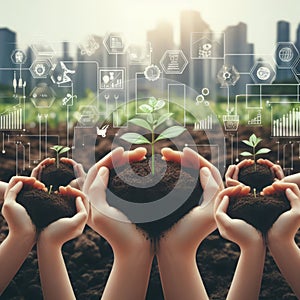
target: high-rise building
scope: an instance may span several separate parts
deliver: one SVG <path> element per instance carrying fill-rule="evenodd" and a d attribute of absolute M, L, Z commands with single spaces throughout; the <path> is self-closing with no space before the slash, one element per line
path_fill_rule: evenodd
<path fill-rule="evenodd" d="M 200 90 L 205 87 L 210 88 L 208 85 L 211 80 L 211 69 L 212 61 L 208 59 L 191 59 L 191 37 L 193 33 L 202 33 L 211 39 L 212 35 L 211 30 L 209 26 L 202 18 L 199 12 L 191 10 L 182 11 L 180 17 L 180 46 L 189 62 L 181 77 L 182 82 L 188 85 L 196 90 Z"/>
<path fill-rule="evenodd" d="M 290 42 L 290 23 L 285 21 L 278 21 L 277 24 L 277 37 L 276 42 L 277 40 L 277 45 L 281 43 L 288 42 Z M 280 60 L 279 53 L 275 53 L 276 57 L 277 66 L 276 71 L 276 82 L 286 82 L 293 76 L 291 70 L 289 69 L 283 69 L 278 67 L 278 64 L 280 67 L 281 62 Z M 276 51 L 281 51 L 278 49 L 282 48 L 277 46 L 278 50 Z"/>
<path fill-rule="evenodd" d="M 16 33 L 7 28 L 0 28 L 0 67 L 3 68 L 13 69 L 15 66 L 11 60 L 11 56 L 16 47 Z M 5 85 L 11 85 L 13 80 L 13 70 L 11 71 L 4 70 L 0 70 L 0 84 Z"/>
<path fill-rule="evenodd" d="M 248 43 L 247 38 L 247 25 L 241 22 L 234 26 L 230 26 L 226 28 L 224 32 L 225 36 L 225 65 L 234 66 L 239 73 L 240 77 L 236 84 L 231 88 L 232 93 L 236 95 L 241 94 L 245 94 L 246 90 L 246 84 L 253 83 L 249 74 L 251 69 L 254 65 L 254 46 L 252 43 Z"/>

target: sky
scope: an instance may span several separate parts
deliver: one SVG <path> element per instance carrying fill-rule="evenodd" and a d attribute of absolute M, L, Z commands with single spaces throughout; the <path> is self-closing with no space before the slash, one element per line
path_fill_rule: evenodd
<path fill-rule="evenodd" d="M 179 21 L 180 11 L 190 9 L 199 11 L 204 21 L 208 23 L 212 30 L 216 32 L 222 32 L 228 26 L 236 25 L 242 21 L 248 25 L 248 42 L 255 43 L 255 54 L 271 54 L 275 47 L 276 35 L 276 24 L 278 20 L 284 20 L 291 23 L 290 41 L 295 41 L 297 27 L 300 22 L 299 10 L 300 6 L 299 0 L 226 0 L 124 0 L 18 0 L 0 0 L 0 27 L 7 27 L 17 32 L 18 44 L 23 46 L 28 45 L 41 38 L 53 43 L 64 41 L 68 41 L 78 44 L 86 39 L 88 35 L 94 34 L 103 36 L 108 32 L 123 32 L 128 42 L 142 42 L 146 36 L 146 31 L 154 28 L 159 21 L 169 21 L 174 27 L 174 41 L 179 42 Z"/>

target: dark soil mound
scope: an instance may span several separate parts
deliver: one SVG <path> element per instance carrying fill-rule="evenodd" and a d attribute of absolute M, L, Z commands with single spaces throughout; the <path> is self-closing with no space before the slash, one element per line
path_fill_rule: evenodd
<path fill-rule="evenodd" d="M 172 162 L 164 162 L 160 160 L 155 160 L 155 175 L 151 175 L 150 163 L 149 158 L 141 162 L 136 162 L 126 166 L 119 170 L 113 170 L 109 179 L 107 198 L 109 204 L 123 211 L 129 219 L 136 223 L 138 227 L 144 230 L 150 238 L 159 238 L 163 232 L 167 230 L 194 207 L 198 205 L 202 194 L 202 190 L 199 179 L 199 171 L 186 168 L 182 170 L 180 164 Z M 144 216 L 146 221 L 135 222 L 137 214 L 140 216 Z M 158 212 L 167 212 L 162 218 L 156 218 Z M 149 207 L 149 203 L 155 205 L 158 201 L 159 203 L 154 210 Z M 135 207 L 128 205 L 128 203 L 146 204 Z"/>
<path fill-rule="evenodd" d="M 247 166 L 240 169 L 238 179 L 240 182 L 252 188 L 256 188 L 257 191 L 261 191 L 264 187 L 271 185 L 274 181 L 274 175 L 269 167 L 268 167 L 264 165 L 256 164 L 252 164 L 254 165 Z"/>
<path fill-rule="evenodd" d="M 67 186 L 72 180 L 76 178 L 74 174 L 73 167 L 72 165 L 60 162 L 59 167 L 58 169 L 56 165 L 57 164 L 51 164 L 45 167 L 42 171 L 40 181 L 43 182 L 48 189 L 52 184 L 52 190 L 56 191 L 57 189 L 58 191 L 59 186 Z"/>
<path fill-rule="evenodd" d="M 17 197 L 17 202 L 24 206 L 32 220 L 38 230 L 41 230 L 47 226 L 51 223 L 61 218 L 66 217 L 71 217 L 76 213 L 76 209 L 75 198 L 73 197 L 62 196 L 62 195 L 55 193 L 49 194 L 43 190 L 31 189 L 25 189 L 23 188 L 20 192 Z"/>
<path fill-rule="evenodd" d="M 266 236 L 266 234 L 273 224 L 282 213 L 290 209 L 290 204 L 284 193 L 280 194 L 272 195 L 256 195 L 256 197 L 252 194 L 240 197 L 235 197 L 230 199 L 230 203 L 227 211 L 228 215 L 232 218 L 242 219 L 253 226 L 260 231 L 261 231 L 264 236 Z"/>

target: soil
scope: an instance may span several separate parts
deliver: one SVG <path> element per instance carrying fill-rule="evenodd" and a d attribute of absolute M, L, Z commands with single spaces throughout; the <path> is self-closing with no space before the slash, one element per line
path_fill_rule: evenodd
<path fill-rule="evenodd" d="M 241 219 L 245 221 L 253 226 L 258 230 L 265 236 L 273 224 L 282 213 L 290 209 L 290 203 L 286 197 L 284 193 L 271 195 L 256 195 L 249 193 L 248 195 L 241 197 L 231 197 L 227 212 L 230 217 L 233 218 Z"/>
<path fill-rule="evenodd" d="M 107 198 L 108 203 L 124 212 L 129 219 L 134 221 L 134 217 L 136 213 L 136 209 L 130 208 L 126 205 L 122 205 L 127 201 L 133 203 L 152 203 L 163 198 L 174 203 L 179 203 L 180 206 L 170 214 L 166 216 L 150 222 L 135 222 L 137 226 L 147 233 L 147 237 L 155 240 L 160 238 L 163 233 L 170 228 L 193 208 L 198 205 L 201 199 L 202 191 L 199 178 L 199 171 L 186 168 L 181 169 L 180 164 L 173 162 L 165 162 L 160 159 L 155 160 L 155 174 L 151 175 L 151 157 L 139 162 L 135 162 L 123 167 L 119 170 L 112 170 L 108 186 L 109 191 L 114 194 L 108 193 Z M 142 213 L 145 218 L 152 218 L 151 214 L 156 212 L 150 209 L 144 207 L 144 211 Z M 123 200 L 120 204 L 114 195 Z M 173 191 L 172 196 L 166 196 Z M 163 207 L 159 207 L 156 209 L 163 209 Z"/>
<path fill-rule="evenodd" d="M 275 177 L 270 168 L 264 165 L 256 164 L 252 164 L 254 165 L 246 166 L 240 169 L 238 177 L 238 180 L 246 185 L 251 187 L 252 189 L 255 188 L 257 192 L 261 191 L 264 187 L 271 185 L 274 181 Z"/>
<path fill-rule="evenodd" d="M 74 197 L 69 197 L 57 193 L 53 193 L 49 194 L 43 190 L 31 189 L 23 188 L 20 192 L 17 197 L 17 202 L 24 206 L 32 221 L 35 225 L 38 231 L 42 230 L 46 227 L 51 223 L 61 218 L 66 217 L 73 217 L 76 213 L 76 206 Z"/>
<path fill-rule="evenodd" d="M 40 180 L 43 182 L 48 189 L 48 191 L 51 185 L 52 185 L 52 189 L 53 191 L 57 191 L 60 185 L 61 186 L 67 186 L 72 180 L 76 178 L 74 174 L 73 167 L 72 165 L 65 163 L 60 162 L 59 167 L 60 168 L 57 168 L 56 163 L 45 166 L 42 171 Z"/>

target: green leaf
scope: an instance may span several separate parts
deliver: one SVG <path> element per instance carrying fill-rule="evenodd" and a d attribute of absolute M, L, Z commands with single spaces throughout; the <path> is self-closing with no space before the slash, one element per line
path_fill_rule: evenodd
<path fill-rule="evenodd" d="M 255 148 L 262 140 L 262 139 L 257 137 L 256 141 L 254 145 Z"/>
<path fill-rule="evenodd" d="M 57 152 L 58 154 L 59 152 L 63 147 L 64 146 L 56 145 L 49 148 Z"/>
<path fill-rule="evenodd" d="M 255 134 L 252 134 L 249 139 L 249 142 L 254 146 L 257 140 L 257 138 Z"/>
<path fill-rule="evenodd" d="M 142 112 L 149 113 L 153 112 L 153 108 L 149 105 L 147 104 L 143 104 L 139 106 L 139 108 Z"/>
<path fill-rule="evenodd" d="M 153 121 L 153 115 L 151 113 L 147 115 L 147 121 L 151 124 L 153 124 L 154 119 Z"/>
<path fill-rule="evenodd" d="M 174 113 L 169 113 L 165 114 L 159 117 L 158 121 L 157 119 L 156 127 L 160 125 L 170 118 L 173 114 Z"/>
<path fill-rule="evenodd" d="M 131 120 L 127 121 L 133 124 L 146 129 L 150 131 L 152 131 L 152 129 L 148 122 L 143 119 L 139 118 L 132 118 L 134 119 L 129 119 Z"/>
<path fill-rule="evenodd" d="M 168 138 L 172 138 L 178 136 L 183 133 L 186 129 L 186 128 L 179 126 L 173 126 L 169 128 L 168 128 L 161 133 L 155 140 L 155 142 L 159 141 L 160 140 Z"/>
<path fill-rule="evenodd" d="M 243 143 L 251 147 L 253 147 L 253 145 L 247 140 L 242 140 Z"/>
<path fill-rule="evenodd" d="M 150 141 L 143 136 L 137 133 L 124 133 L 120 138 L 132 144 L 151 144 Z"/>
<path fill-rule="evenodd" d="M 158 100 L 155 106 L 154 107 L 154 111 L 156 111 L 164 107 L 165 105 L 165 101 L 163 100 Z"/>
<path fill-rule="evenodd" d="M 154 97 L 150 97 L 148 101 L 149 104 L 153 109 L 157 103 L 157 99 Z"/>
<path fill-rule="evenodd" d="M 259 149 L 256 153 L 256 155 L 261 154 L 265 154 L 270 152 L 272 150 L 267 148 L 266 148 L 263 148 Z"/>
<path fill-rule="evenodd" d="M 63 147 L 57 152 L 60 154 L 64 153 L 70 150 L 72 148 L 68 147 Z"/>
<path fill-rule="evenodd" d="M 241 156 L 253 156 L 253 154 L 247 151 L 240 153 Z"/>

